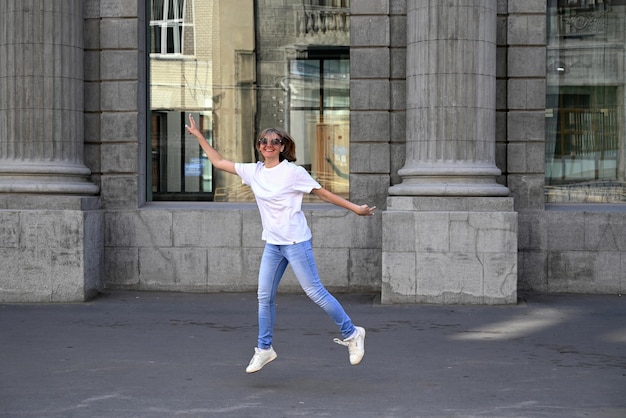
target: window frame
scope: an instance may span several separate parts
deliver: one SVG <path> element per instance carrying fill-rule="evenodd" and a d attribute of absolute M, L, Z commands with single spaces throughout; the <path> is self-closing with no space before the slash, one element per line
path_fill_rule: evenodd
<path fill-rule="evenodd" d="M 158 56 L 162 58 L 174 58 L 192 54 L 185 54 L 186 47 L 185 42 L 185 31 L 189 28 L 193 28 L 193 20 L 188 18 L 187 13 L 187 7 L 189 0 L 150 0 L 149 35 L 149 40 L 156 39 L 161 40 L 158 46 L 151 43 L 149 51 L 151 56 Z M 155 2 L 161 2 L 162 9 L 159 15 L 162 19 L 153 19 L 155 12 Z M 170 31 L 172 34 L 172 51 L 169 51 L 169 37 Z M 170 18 L 170 10 L 174 11 L 173 17 Z M 159 36 L 153 36 L 153 31 L 159 34 Z M 191 50 L 195 52 L 195 47 Z M 193 7 L 193 2 L 190 6 Z"/>

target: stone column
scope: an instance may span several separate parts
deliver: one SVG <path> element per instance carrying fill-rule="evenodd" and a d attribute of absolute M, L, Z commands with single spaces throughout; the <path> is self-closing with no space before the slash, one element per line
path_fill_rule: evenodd
<path fill-rule="evenodd" d="M 81 301 L 93 296 L 101 286 L 103 251 L 103 220 L 98 196 L 99 187 L 89 180 L 90 171 L 83 163 L 84 124 L 83 73 L 83 0 L 2 0 L 0 4 L 0 226 L 0 271 L 4 272 L 0 278 L 0 302 L 58 302 Z"/>
<path fill-rule="evenodd" d="M 27 193 L 92 195 L 98 193 L 98 186 L 88 181 L 90 171 L 83 163 L 83 138 L 84 134 L 83 117 L 83 31 L 82 0 L 42 1 L 5 0 L 0 3 L 0 66 L 0 193 Z"/>
<path fill-rule="evenodd" d="M 406 163 L 398 173 L 402 178 L 402 183 L 389 188 L 390 195 L 411 196 L 435 195 L 462 196 L 508 196 L 509 190 L 495 181 L 500 171 L 495 165 L 496 47 L 496 0 L 454 0 L 450 1 L 408 0 L 407 20 L 407 111 Z"/>
<path fill-rule="evenodd" d="M 398 172 L 403 182 L 390 188 L 387 209 L 383 214 L 383 278 L 382 299 L 383 303 L 406 302 L 461 303 L 513 303 L 516 299 L 517 218 L 508 188 L 495 181 L 501 173 L 495 164 L 496 50 L 497 0 L 407 0 L 407 108 L 406 163 Z"/>

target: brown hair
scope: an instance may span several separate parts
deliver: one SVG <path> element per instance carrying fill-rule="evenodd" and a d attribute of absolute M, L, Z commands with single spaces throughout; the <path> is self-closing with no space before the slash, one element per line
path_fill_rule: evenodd
<path fill-rule="evenodd" d="M 260 149 L 259 140 L 266 137 L 269 134 L 274 134 L 278 136 L 281 140 L 284 147 L 282 151 L 279 156 L 279 161 L 286 160 L 290 162 L 296 162 L 296 147 L 295 142 L 291 136 L 285 131 L 279 128 L 266 128 L 261 132 L 257 138 L 256 145 L 256 149 L 259 150 Z"/>

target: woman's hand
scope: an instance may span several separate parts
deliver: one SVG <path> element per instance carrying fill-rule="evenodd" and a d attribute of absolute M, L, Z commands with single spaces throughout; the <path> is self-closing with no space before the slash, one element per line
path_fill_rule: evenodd
<path fill-rule="evenodd" d="M 198 128 L 195 120 L 191 114 L 189 114 L 189 124 L 184 126 L 185 127 L 189 134 L 190 134 L 197 137 L 199 136 L 203 136 L 201 132 L 200 132 Z"/>
<path fill-rule="evenodd" d="M 356 211 L 355 209 L 355 213 L 360 216 L 371 216 L 373 215 L 376 208 L 376 206 L 369 207 L 367 204 L 363 204 L 365 205 L 360 205 Z"/>
<path fill-rule="evenodd" d="M 189 114 L 189 124 L 184 126 L 188 133 L 196 137 L 201 147 L 214 167 L 232 174 L 236 174 L 235 164 L 231 161 L 224 159 L 207 141 L 198 128 L 195 120 L 191 114 Z"/>

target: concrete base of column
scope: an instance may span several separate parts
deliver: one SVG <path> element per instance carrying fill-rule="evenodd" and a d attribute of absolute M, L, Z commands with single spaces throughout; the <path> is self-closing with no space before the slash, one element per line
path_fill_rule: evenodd
<path fill-rule="evenodd" d="M 466 163 L 434 163 L 420 162 L 408 165 L 399 170 L 398 174 L 402 177 L 402 183 L 392 186 L 389 190 L 390 196 L 474 196 L 478 197 L 487 196 L 509 196 L 510 192 L 507 187 L 497 183 L 496 179 L 502 172 L 494 165 L 490 164 Z"/>
<path fill-rule="evenodd" d="M 59 197 L 16 195 L 0 195 L 0 269 L 3 273 L 0 279 L 0 302 L 6 303 L 63 302 L 83 302 L 95 296 L 103 287 L 104 235 L 104 218 L 99 203 L 99 199 L 95 197 Z"/>
<path fill-rule="evenodd" d="M 407 303 L 462 304 L 514 304 L 517 300 L 517 214 L 513 209 L 513 198 L 507 197 L 388 197 L 388 209 L 383 214 L 382 273 L 382 287 L 381 300 L 382 304 Z"/>
<path fill-rule="evenodd" d="M 0 193 L 10 193 L 14 194 L 21 193 L 49 195 L 53 194 L 64 195 L 81 195 L 85 196 L 94 195 L 99 192 L 99 186 L 89 181 L 90 170 L 83 165 L 67 163 L 56 161 L 48 163 L 43 162 L 10 161 L 0 161 Z"/>

